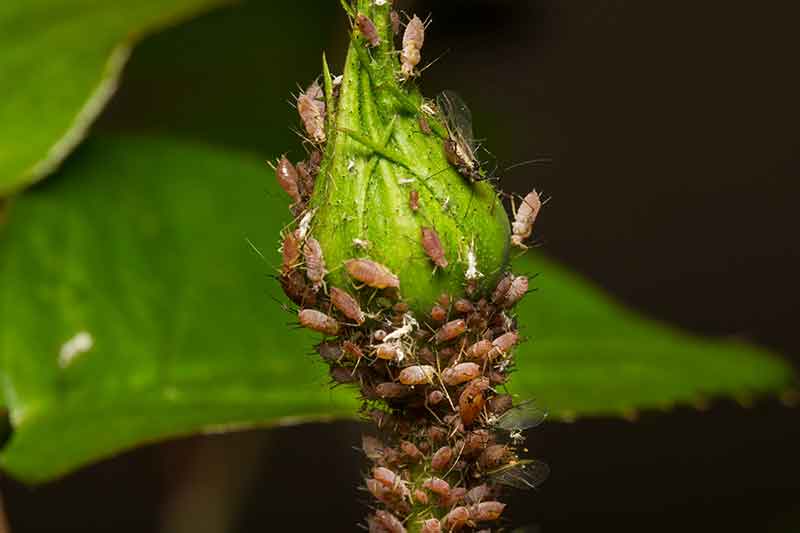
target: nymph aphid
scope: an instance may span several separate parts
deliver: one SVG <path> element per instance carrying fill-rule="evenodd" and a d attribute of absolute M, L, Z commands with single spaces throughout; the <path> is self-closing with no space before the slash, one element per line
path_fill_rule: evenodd
<path fill-rule="evenodd" d="M 316 143 L 321 144 L 325 142 L 327 138 L 325 131 L 325 104 L 322 89 L 315 80 L 308 88 L 305 92 L 300 94 L 297 98 L 297 109 L 306 130 L 312 141 Z"/>
<path fill-rule="evenodd" d="M 421 49 L 424 43 L 425 29 L 424 23 L 415 15 L 408 23 L 405 30 L 402 41 L 402 50 L 400 55 L 401 63 L 401 78 L 408 79 L 416 74 L 415 68 L 421 60 Z"/>
<path fill-rule="evenodd" d="M 542 203 L 539 194 L 534 190 L 526 195 L 517 209 L 512 227 L 512 232 L 511 243 L 515 246 L 526 249 L 525 240 L 529 238 L 532 232 L 533 225 L 541 208 Z"/>
<path fill-rule="evenodd" d="M 360 31 L 371 47 L 376 47 L 380 44 L 381 40 L 374 23 L 371 19 L 362 13 L 358 13 L 356 17 L 355 22 Z"/>

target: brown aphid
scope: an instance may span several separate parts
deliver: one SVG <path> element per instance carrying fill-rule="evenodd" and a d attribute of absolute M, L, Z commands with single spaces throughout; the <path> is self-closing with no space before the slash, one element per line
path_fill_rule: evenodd
<path fill-rule="evenodd" d="M 527 292 L 529 287 L 529 281 L 527 277 L 523 276 L 515 276 L 502 302 L 502 307 L 511 307 L 523 298 Z"/>
<path fill-rule="evenodd" d="M 398 353 L 398 349 L 396 345 L 391 343 L 383 343 L 378 345 L 376 349 L 375 354 L 378 358 L 389 361 L 397 359 Z"/>
<path fill-rule="evenodd" d="M 347 340 L 342 343 L 342 350 L 349 355 L 351 359 L 358 361 L 364 356 L 364 354 L 360 347 L 354 343 L 348 340 Z"/>
<path fill-rule="evenodd" d="M 395 516 L 387 511 L 381 510 L 375 511 L 375 519 L 384 529 L 388 533 L 406 533 L 407 531 L 400 520 Z"/>
<path fill-rule="evenodd" d="M 451 488 L 448 482 L 444 480 L 437 477 L 431 477 L 424 482 L 422 487 L 429 490 L 438 496 L 447 497 L 450 493 Z"/>
<path fill-rule="evenodd" d="M 409 459 L 414 462 L 419 462 L 423 457 L 423 455 L 416 445 L 409 441 L 401 441 L 400 448 L 404 455 Z"/>
<path fill-rule="evenodd" d="M 504 384 L 507 380 L 507 377 L 502 373 L 495 370 L 491 370 L 488 374 L 488 376 L 492 385 L 495 386 Z"/>
<path fill-rule="evenodd" d="M 457 300 L 454 304 L 454 308 L 457 313 L 462 314 L 466 314 L 470 313 L 474 311 L 474 305 L 467 299 L 462 298 Z"/>
<path fill-rule="evenodd" d="M 505 299 L 508 292 L 511 287 L 514 277 L 513 275 L 509 273 L 500 280 L 497 285 L 492 295 L 492 302 L 496 304 L 501 302 Z"/>
<path fill-rule="evenodd" d="M 465 506 L 459 506 L 452 509 L 442 520 L 443 525 L 449 531 L 456 531 L 465 526 L 470 518 L 470 512 Z"/>
<path fill-rule="evenodd" d="M 365 485 L 374 498 L 381 502 L 388 503 L 390 502 L 392 497 L 394 496 L 390 489 L 388 489 L 375 479 L 370 478 L 365 481 Z"/>
<path fill-rule="evenodd" d="M 447 430 L 442 427 L 438 426 L 430 426 L 427 431 L 429 437 L 434 443 L 438 443 L 444 441 L 448 436 Z"/>
<path fill-rule="evenodd" d="M 377 47 L 381 41 L 376 28 L 372 20 L 362 13 L 358 13 L 355 19 L 355 22 L 359 30 L 367 41 L 369 46 L 373 47 Z"/>
<path fill-rule="evenodd" d="M 470 507 L 470 517 L 472 521 L 479 522 L 493 521 L 498 519 L 502 513 L 506 505 L 500 502 L 494 501 L 484 501 L 486 502 L 481 502 Z"/>
<path fill-rule="evenodd" d="M 421 385 L 434 382 L 432 381 L 436 374 L 436 370 L 433 366 L 427 365 L 416 365 L 404 368 L 400 373 L 398 380 L 405 385 Z"/>
<path fill-rule="evenodd" d="M 426 117 L 420 115 L 418 122 L 421 131 L 426 135 L 432 135 L 432 131 L 429 123 Z"/>
<path fill-rule="evenodd" d="M 507 446 L 500 444 L 494 444 L 487 447 L 481 454 L 477 462 L 483 471 L 495 469 L 508 461 L 510 452 Z"/>
<path fill-rule="evenodd" d="M 337 335 L 339 331 L 339 323 L 333 318 L 319 311 L 312 309 L 301 309 L 298 314 L 299 321 L 302 326 L 326 335 L 333 336 Z"/>
<path fill-rule="evenodd" d="M 390 10 L 390 21 L 392 30 L 395 35 L 399 34 L 400 30 L 400 15 L 394 10 Z"/>
<path fill-rule="evenodd" d="M 428 496 L 426 492 L 420 489 L 415 489 L 413 495 L 415 501 L 423 505 L 427 505 L 429 501 Z"/>
<path fill-rule="evenodd" d="M 324 277 L 327 273 L 325 267 L 325 263 L 321 247 L 317 240 L 309 236 L 306 240 L 303 246 L 303 254 L 305 261 L 306 275 L 312 283 L 313 288 L 317 288 L 322 284 Z"/>
<path fill-rule="evenodd" d="M 507 352 L 517 344 L 519 340 L 519 335 L 515 330 L 496 337 L 492 343 L 493 347 L 492 353 L 492 357 L 496 357 L 497 355 L 501 355 Z"/>
<path fill-rule="evenodd" d="M 322 359 L 329 363 L 338 361 L 342 354 L 342 350 L 338 344 L 331 342 L 323 342 L 315 346 L 318 352 Z"/>
<path fill-rule="evenodd" d="M 451 490 L 449 494 L 445 497 L 440 498 L 440 507 L 449 508 L 457 504 L 465 495 L 467 491 L 464 487 L 456 487 Z"/>
<path fill-rule="evenodd" d="M 441 293 L 437 299 L 437 302 L 442 306 L 446 308 L 449 307 L 450 303 L 450 296 L 446 293 Z"/>
<path fill-rule="evenodd" d="M 441 522 L 435 518 L 431 518 L 424 521 L 421 529 L 419 533 L 442 533 L 442 529 Z"/>
<path fill-rule="evenodd" d="M 404 314 L 409 311 L 410 307 L 407 303 L 403 302 L 399 302 L 394 304 L 392 308 L 394 312 L 400 314 Z"/>
<path fill-rule="evenodd" d="M 491 492 L 490 488 L 486 484 L 482 484 L 477 486 L 470 489 L 464 497 L 465 503 L 472 504 L 476 504 L 481 502 L 485 500 L 490 496 Z"/>
<path fill-rule="evenodd" d="M 539 194 L 534 190 L 524 198 L 515 215 L 514 221 L 512 225 L 512 231 L 511 244 L 527 250 L 527 246 L 523 242 L 531 235 L 533 226 L 542 204 Z"/>
<path fill-rule="evenodd" d="M 357 382 L 358 378 L 352 373 L 350 369 L 340 366 L 335 366 L 330 368 L 330 375 L 333 380 L 337 383 L 342 384 L 349 384 Z"/>
<path fill-rule="evenodd" d="M 405 30 L 402 41 L 402 49 L 400 57 L 401 61 L 401 78 L 407 79 L 415 75 L 415 68 L 421 60 L 421 49 L 424 43 L 424 39 L 425 27 L 423 22 L 415 15 L 408 23 Z"/>
<path fill-rule="evenodd" d="M 412 211 L 416 212 L 419 208 L 419 194 L 417 190 L 412 190 L 409 194 L 409 206 Z"/>
<path fill-rule="evenodd" d="M 276 169 L 276 176 L 279 184 L 292 199 L 294 202 L 298 203 L 302 201 L 298 186 L 298 173 L 294 165 L 284 155 L 279 160 Z"/>
<path fill-rule="evenodd" d="M 479 429 L 467 432 L 464 438 L 464 444 L 462 450 L 462 455 L 469 457 L 478 454 L 488 447 L 492 440 L 488 430 L 482 429 Z"/>
<path fill-rule="evenodd" d="M 366 320 L 358 302 L 348 293 L 336 287 L 331 287 L 330 292 L 330 297 L 333 305 L 348 318 L 360 325 Z"/>
<path fill-rule="evenodd" d="M 322 152 L 316 149 L 311 151 L 308 162 L 308 170 L 311 176 L 314 177 L 318 174 L 321 164 L 323 156 Z"/>
<path fill-rule="evenodd" d="M 297 99 L 297 109 L 306 130 L 313 142 L 320 144 L 326 142 L 326 136 L 324 127 L 325 111 L 325 104 L 323 100 L 323 92 L 319 85 L 315 80 L 308 88 L 305 92 L 300 94 Z"/>
<path fill-rule="evenodd" d="M 421 227 L 422 239 L 422 245 L 426 253 L 437 267 L 446 268 L 449 264 L 445 256 L 444 251 L 439 236 L 435 229 L 428 227 Z"/>
<path fill-rule="evenodd" d="M 453 450 L 448 446 L 443 446 L 436 451 L 431 459 L 431 468 L 436 471 L 443 471 L 449 466 L 453 457 Z"/>
<path fill-rule="evenodd" d="M 374 461 L 379 460 L 383 455 L 384 444 L 374 436 L 364 435 L 362 438 L 362 449 L 365 453 L 366 457 Z"/>
<path fill-rule="evenodd" d="M 493 345 L 491 341 L 483 339 L 468 347 L 466 351 L 466 357 L 470 359 L 482 360 L 493 348 Z"/>
<path fill-rule="evenodd" d="M 443 322 L 447 317 L 447 310 L 438 304 L 433 306 L 431 310 L 430 315 L 433 320 L 437 322 Z"/>
<path fill-rule="evenodd" d="M 317 300 L 316 294 L 311 287 L 307 285 L 305 276 L 301 272 L 294 270 L 280 277 L 280 283 L 285 294 L 295 303 L 299 305 L 315 305 Z"/>
<path fill-rule="evenodd" d="M 402 478 L 393 471 L 385 467 L 377 466 L 372 469 L 373 478 L 383 485 L 385 487 L 393 491 L 394 491 L 399 487 L 405 486 Z"/>
<path fill-rule="evenodd" d="M 449 322 L 442 326 L 437 332 L 434 339 L 436 343 L 440 343 L 447 342 L 454 339 L 466 331 L 466 322 L 462 319 L 458 319 Z"/>
<path fill-rule="evenodd" d="M 309 198 L 313 192 L 315 179 L 309 168 L 309 164 L 305 161 L 301 161 L 296 164 L 296 168 L 298 176 L 298 186 L 301 197 L 305 199 Z"/>
<path fill-rule="evenodd" d="M 300 244 L 295 233 L 296 232 L 287 231 L 283 239 L 281 248 L 282 258 L 282 273 L 285 275 L 295 268 L 299 263 L 301 253 L 300 252 Z"/>
<path fill-rule="evenodd" d="M 444 398 L 444 394 L 439 390 L 433 390 L 428 394 L 427 399 L 429 405 L 437 405 L 442 402 Z"/>
<path fill-rule="evenodd" d="M 481 377 L 473 380 L 464 388 L 459 398 L 459 412 L 464 426 L 470 426 L 478 417 L 484 405 L 485 400 L 483 393 L 491 386 L 488 378 Z"/>
<path fill-rule="evenodd" d="M 488 403 L 488 408 L 490 412 L 496 416 L 500 416 L 513 407 L 513 397 L 508 394 L 500 394 L 502 395 L 497 395 L 490 399 Z"/>
<path fill-rule="evenodd" d="M 400 283 L 399 278 L 383 265 L 367 259 L 352 259 L 345 262 L 345 267 L 351 277 L 373 288 L 383 289 L 388 287 L 399 288 Z"/>
<path fill-rule="evenodd" d="M 388 399 L 397 399 L 405 397 L 411 393 L 411 389 L 407 386 L 398 383 L 390 382 L 385 382 L 376 386 L 376 392 L 381 398 Z"/>
<path fill-rule="evenodd" d="M 442 381 L 447 385 L 454 386 L 473 380 L 481 375 L 481 368 L 478 364 L 470 362 L 465 362 L 443 370 L 441 374 Z"/>

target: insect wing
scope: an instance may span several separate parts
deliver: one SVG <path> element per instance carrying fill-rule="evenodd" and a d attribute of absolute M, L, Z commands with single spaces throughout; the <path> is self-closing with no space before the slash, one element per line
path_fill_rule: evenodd
<path fill-rule="evenodd" d="M 460 96 L 456 93 L 450 90 L 446 90 L 437 95 L 437 105 L 440 111 L 443 115 L 450 135 L 456 142 L 469 151 L 470 158 L 474 160 L 475 143 L 474 143 L 471 112 Z"/>
<path fill-rule="evenodd" d="M 548 411 L 533 400 L 528 400 L 510 409 L 499 418 L 496 426 L 507 431 L 521 431 L 536 427 L 542 423 L 548 417 Z"/>
<path fill-rule="evenodd" d="M 531 489 L 537 489 L 549 477 L 550 469 L 546 463 L 536 460 L 522 460 L 513 464 L 507 465 L 489 473 L 490 478 L 498 483 L 508 486 L 524 490 Z"/>

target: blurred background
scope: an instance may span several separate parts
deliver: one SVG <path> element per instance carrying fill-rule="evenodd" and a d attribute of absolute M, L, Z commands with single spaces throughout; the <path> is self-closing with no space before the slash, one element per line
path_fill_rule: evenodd
<path fill-rule="evenodd" d="M 525 194 L 532 185 L 552 198 L 536 225 L 544 250 L 637 310 L 697 333 L 744 337 L 786 354 L 800 367 L 799 306 L 800 241 L 797 237 L 800 152 L 796 27 L 800 6 L 789 2 L 754 5 L 716 1 L 655 4 L 630 1 L 405 0 L 398 8 L 433 19 L 425 39 L 424 60 L 440 59 L 423 75 L 422 90 L 430 96 L 445 88 L 455 88 L 472 107 L 476 131 L 503 167 L 542 155 L 553 157 L 552 165 L 520 167 L 501 175 L 504 190 Z M 551 465 L 552 476 L 539 491 L 513 495 L 508 523 L 547 533 L 613 528 L 618 531 L 800 531 L 800 413 L 773 398 L 747 406 L 718 401 L 699 409 L 644 413 L 637 421 L 590 419 L 570 424 L 550 422 L 528 434 L 532 450 Z M 367 498 L 356 490 L 364 466 L 357 451 L 362 427 L 356 422 L 312 425 L 178 440 L 139 449 L 38 488 L 27 488 L 5 478 L 0 482 L 7 517 L 14 532 L 53 531 L 182 532 L 353 531 L 365 512 Z M 348 24 L 336 0 L 309 2 L 250 1 L 217 10 L 145 40 L 134 52 L 119 91 L 95 127 L 100 132 L 178 135 L 257 152 L 266 159 L 301 146 L 288 127 L 297 123 L 289 94 L 319 75 L 320 51 L 325 50 L 333 69 L 340 72 Z M 284 33 L 264 32 L 266 24 Z"/>

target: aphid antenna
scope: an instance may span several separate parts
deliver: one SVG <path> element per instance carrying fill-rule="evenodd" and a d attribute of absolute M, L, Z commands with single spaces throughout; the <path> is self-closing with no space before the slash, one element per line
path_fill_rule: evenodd
<path fill-rule="evenodd" d="M 549 156 L 541 156 L 513 164 L 505 168 L 504 171 L 508 171 L 519 167 L 531 165 L 533 166 L 541 164 L 548 164 L 548 165 L 553 163 L 553 158 Z"/>
<path fill-rule="evenodd" d="M 438 56 L 430 62 L 428 63 L 422 68 L 418 70 L 417 76 L 421 76 L 424 71 L 431 67 L 435 64 L 445 56 L 449 54 L 453 49 L 449 48 L 445 50 Z"/>

